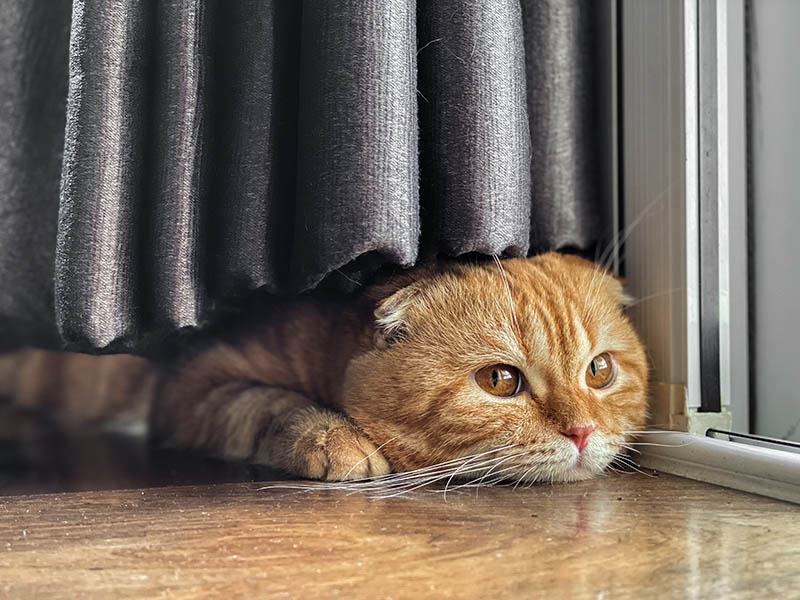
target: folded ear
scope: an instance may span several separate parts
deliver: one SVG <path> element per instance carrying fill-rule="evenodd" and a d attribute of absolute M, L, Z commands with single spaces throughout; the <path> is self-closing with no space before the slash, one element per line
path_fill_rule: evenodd
<path fill-rule="evenodd" d="M 408 335 L 407 311 L 420 291 L 415 282 L 400 289 L 379 303 L 374 311 L 375 325 L 374 343 L 377 348 L 383 349 Z"/>

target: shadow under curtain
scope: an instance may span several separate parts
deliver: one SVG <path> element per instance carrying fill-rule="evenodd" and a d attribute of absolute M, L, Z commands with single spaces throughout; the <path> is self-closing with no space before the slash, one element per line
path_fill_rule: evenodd
<path fill-rule="evenodd" d="M 609 201 L 601 192 L 601 153 L 608 151 L 601 132 L 597 3 L 574 0 L 473 1 L 437 0 L 367 0 L 242 2 L 106 0 L 45 1 L 10 0 L 0 17 L 0 350 L 25 344 L 85 351 L 144 351 L 147 338 L 202 322 L 216 302 L 257 289 L 280 294 L 301 292 L 319 284 L 347 286 L 386 263 L 406 267 L 425 260 L 474 253 L 520 256 L 549 248 L 589 249 L 610 236 Z"/>

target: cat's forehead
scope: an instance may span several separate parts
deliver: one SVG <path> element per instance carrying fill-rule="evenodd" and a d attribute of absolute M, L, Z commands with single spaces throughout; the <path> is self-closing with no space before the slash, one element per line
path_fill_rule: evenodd
<path fill-rule="evenodd" d="M 584 318 L 585 314 L 578 302 L 572 297 L 563 298 L 556 296 L 544 297 L 540 296 L 533 300 L 524 294 L 519 294 L 516 310 L 516 319 L 521 340 L 518 351 L 522 359 L 529 365 L 539 370 L 547 370 L 550 366 L 558 370 L 570 369 L 586 361 L 586 356 L 594 351 L 605 335 L 594 326 L 594 320 Z"/>
<path fill-rule="evenodd" d="M 410 285 L 383 302 L 375 313 L 382 328 L 408 331 L 424 346 L 448 349 L 447 355 L 456 354 L 475 361 L 493 359 L 532 364 L 557 361 L 585 360 L 585 354 L 595 348 L 607 329 L 606 325 L 619 314 L 618 306 L 608 289 L 622 287 L 602 271 L 582 259 L 551 254 L 529 259 L 515 259 L 499 262 L 456 266 Z"/>
<path fill-rule="evenodd" d="M 509 352 L 517 361 L 533 365 L 560 365 L 566 369 L 584 362 L 587 354 L 609 343 L 613 328 L 611 323 L 618 313 L 617 305 L 601 284 L 608 276 L 586 261 L 556 255 L 539 260 L 535 259 L 505 261 L 499 265 L 486 264 L 471 277 L 464 277 L 459 284 L 465 286 L 466 326 L 480 331 L 498 350 Z"/>
<path fill-rule="evenodd" d="M 558 317 L 571 321 L 583 320 L 592 325 L 597 311 L 618 305 L 618 298 L 613 297 L 622 288 L 604 269 L 580 258 L 549 253 L 538 257 L 527 259 L 516 259 L 482 265 L 478 268 L 466 269 L 457 281 L 465 296 L 478 307 L 488 311 L 507 312 L 520 306 L 541 320 Z"/>

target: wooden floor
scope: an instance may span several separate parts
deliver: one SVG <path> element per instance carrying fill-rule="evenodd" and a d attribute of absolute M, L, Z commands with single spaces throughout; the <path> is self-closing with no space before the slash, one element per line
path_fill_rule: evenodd
<path fill-rule="evenodd" d="M 800 507 L 665 475 L 649 477 L 633 472 L 575 484 L 537 486 L 527 489 L 495 488 L 444 495 L 423 489 L 406 498 L 378 499 L 318 489 L 300 493 L 285 489 L 264 489 L 261 482 L 277 474 L 243 465 L 151 448 L 144 441 L 70 428 L 36 414 L 25 413 L 0 405 L 0 598 L 212 598 L 266 597 L 307 598 L 589 598 L 593 600 L 623 598 L 800 598 Z"/>
<path fill-rule="evenodd" d="M 330 491 L 295 492 L 282 489 L 261 489 L 261 484 L 232 484 L 0 497 L 0 595 L 12 598 L 82 597 L 203 598 L 271 597 L 312 598 L 351 597 L 382 598 L 458 597 L 567 598 L 800 598 L 800 512 L 796 506 L 668 476 L 646 477 L 632 472 L 580 483 L 523 489 L 497 488 L 451 494 L 421 491 L 408 498 L 376 499 Z"/>

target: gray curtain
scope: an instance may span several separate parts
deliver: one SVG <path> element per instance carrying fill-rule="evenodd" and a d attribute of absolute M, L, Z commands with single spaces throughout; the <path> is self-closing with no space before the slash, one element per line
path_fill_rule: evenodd
<path fill-rule="evenodd" d="M 199 324 L 218 301 L 260 288 L 271 293 L 297 293 L 321 283 L 345 286 L 387 263 L 409 266 L 419 261 L 474 252 L 518 256 L 548 248 L 590 248 L 609 233 L 605 200 L 601 196 L 597 20 L 595 2 L 571 0 L 329 0 L 244 2 L 115 0 L 7 0 L 0 19 L 0 347 L 28 344 L 92 351 L 140 350 L 151 336 Z"/>

